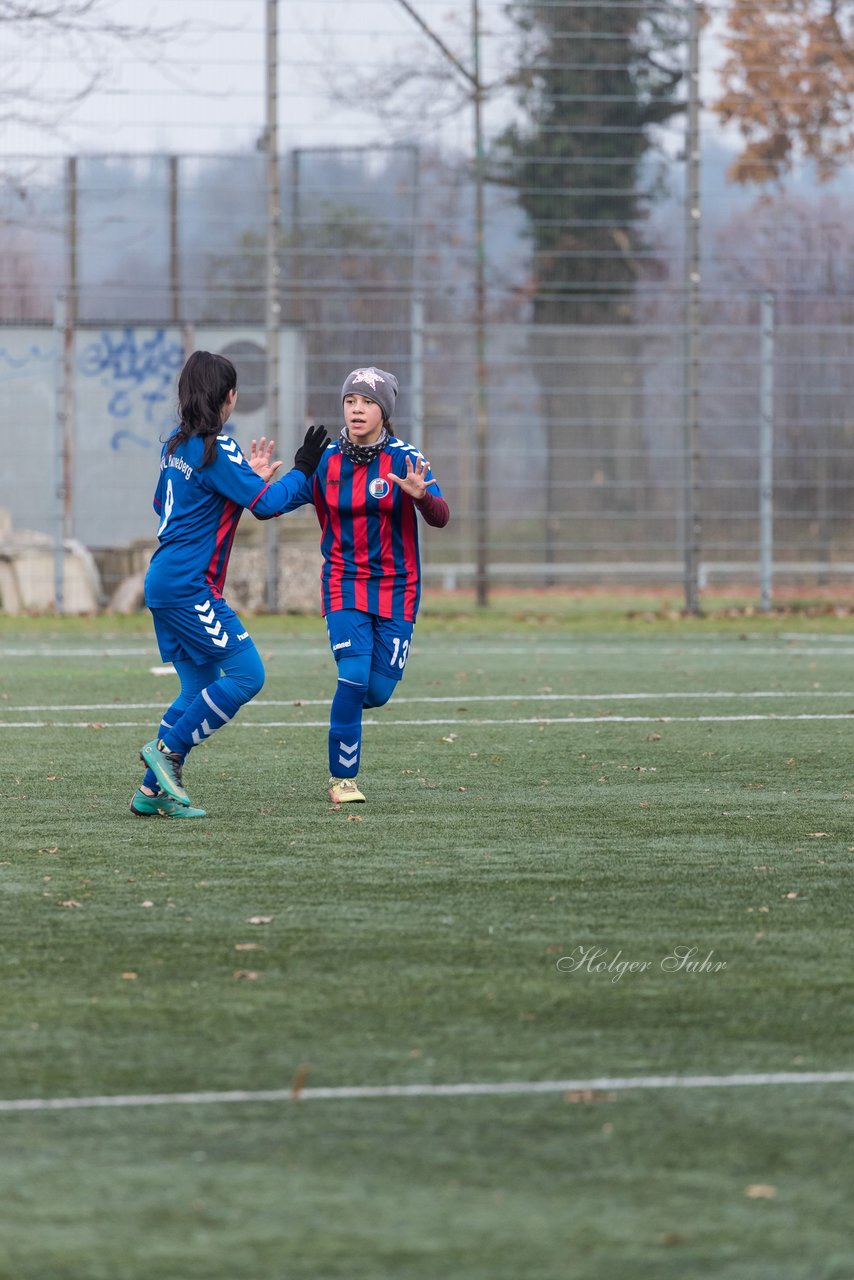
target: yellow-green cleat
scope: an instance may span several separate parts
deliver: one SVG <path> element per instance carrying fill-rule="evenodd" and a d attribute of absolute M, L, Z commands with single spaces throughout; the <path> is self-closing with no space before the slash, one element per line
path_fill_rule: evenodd
<path fill-rule="evenodd" d="M 188 806 L 191 801 L 182 783 L 183 758 L 177 753 L 169 752 L 162 740 L 153 740 L 144 745 L 140 752 L 140 760 L 153 771 L 162 790 L 182 804 Z"/>
<path fill-rule="evenodd" d="M 206 811 L 182 804 L 170 796 L 164 794 L 148 795 L 139 788 L 132 798 L 130 804 L 130 810 L 136 816 L 143 817 L 158 816 L 168 818 L 202 818 L 206 816 Z"/>
<path fill-rule="evenodd" d="M 329 782 L 328 793 L 334 804 L 340 804 L 354 802 L 365 802 L 365 796 L 358 788 L 354 778 L 340 778 L 330 777 Z"/>

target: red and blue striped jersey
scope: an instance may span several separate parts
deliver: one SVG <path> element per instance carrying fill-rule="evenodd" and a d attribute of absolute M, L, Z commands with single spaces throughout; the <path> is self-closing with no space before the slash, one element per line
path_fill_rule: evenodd
<path fill-rule="evenodd" d="M 416 447 L 391 437 L 379 455 L 370 464 L 357 464 L 342 453 L 337 441 L 328 446 L 313 477 L 304 482 L 305 501 L 313 501 L 321 529 L 321 549 L 324 560 L 321 576 L 321 606 L 323 615 L 340 609 L 355 609 L 382 617 L 415 621 L 420 599 L 420 559 L 416 509 L 412 498 L 387 478 L 391 473 L 405 477 L 407 456 L 415 463 L 422 455 Z M 443 496 L 430 469 L 425 475 L 431 494 Z"/>
<path fill-rule="evenodd" d="M 231 549 L 241 515 L 246 507 L 261 519 L 288 512 L 307 500 L 300 496 L 305 477 L 301 470 L 293 469 L 277 480 L 266 483 L 252 470 L 232 436 L 218 435 L 214 461 L 201 467 L 205 441 L 198 435 L 192 437 L 167 456 L 165 444 L 160 458 L 160 473 L 153 504 L 160 521 L 158 532 L 159 544 L 152 557 L 145 582 L 146 605 L 165 608 L 183 600 L 222 596 Z"/>

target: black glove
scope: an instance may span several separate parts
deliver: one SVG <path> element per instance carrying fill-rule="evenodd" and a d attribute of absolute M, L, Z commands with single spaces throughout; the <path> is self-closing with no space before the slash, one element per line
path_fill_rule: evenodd
<path fill-rule="evenodd" d="M 324 425 L 319 425 L 308 428 L 302 444 L 295 453 L 294 467 L 302 471 L 304 475 L 310 476 L 314 473 L 327 446 L 330 438 Z"/>

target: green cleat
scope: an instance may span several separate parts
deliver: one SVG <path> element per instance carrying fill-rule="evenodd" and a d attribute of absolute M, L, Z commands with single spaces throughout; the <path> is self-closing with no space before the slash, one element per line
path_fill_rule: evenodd
<path fill-rule="evenodd" d="M 181 804 L 170 796 L 163 794 L 149 796 L 139 788 L 132 798 L 130 804 L 130 809 L 133 814 L 140 817 L 158 816 L 168 818 L 201 818 L 206 816 L 206 811 Z"/>
<path fill-rule="evenodd" d="M 144 745 L 140 752 L 140 758 L 154 773 L 160 786 L 165 792 L 183 805 L 190 805 L 190 798 L 182 784 L 182 776 L 183 758 L 177 753 L 169 752 L 161 739 L 152 741 Z"/>

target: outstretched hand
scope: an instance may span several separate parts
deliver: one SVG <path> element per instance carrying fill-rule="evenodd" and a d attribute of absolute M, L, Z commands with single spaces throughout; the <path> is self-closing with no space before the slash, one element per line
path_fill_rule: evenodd
<path fill-rule="evenodd" d="M 314 473 L 325 450 L 329 443 L 329 438 L 325 425 L 310 426 L 305 435 L 302 445 L 297 449 L 294 461 L 294 467 L 302 471 L 306 476 L 310 476 Z"/>
<path fill-rule="evenodd" d="M 426 479 L 426 475 L 429 469 L 429 463 L 423 456 L 419 456 L 416 465 L 413 466 L 411 456 L 406 454 L 406 475 L 401 477 L 393 473 L 389 474 L 388 479 L 396 484 L 416 501 L 426 496 L 428 485 Z"/>
<path fill-rule="evenodd" d="M 262 480 L 269 481 L 277 470 L 282 464 L 281 460 L 272 461 L 272 456 L 275 445 L 274 439 L 267 440 L 263 435 L 258 443 L 252 438 L 248 462 L 250 466 Z"/>

